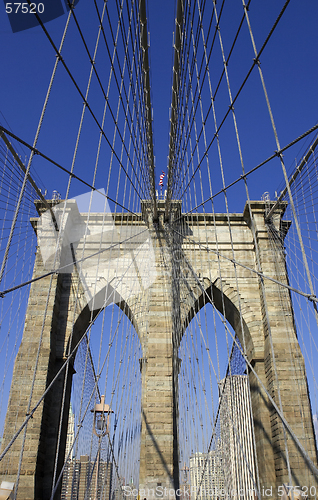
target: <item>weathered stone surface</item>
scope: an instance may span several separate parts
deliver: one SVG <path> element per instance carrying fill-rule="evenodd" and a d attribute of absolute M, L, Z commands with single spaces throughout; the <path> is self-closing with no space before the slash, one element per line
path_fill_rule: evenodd
<path fill-rule="evenodd" d="M 104 299 L 108 282 L 113 282 L 117 302 L 135 326 L 142 345 L 143 357 L 140 362 L 142 379 L 142 429 L 140 463 L 140 488 L 178 487 L 179 475 L 178 436 L 178 347 L 185 329 L 196 313 L 210 300 L 235 330 L 254 370 L 249 373 L 258 465 L 261 486 L 276 488 L 289 480 L 286 462 L 285 436 L 281 421 L 262 388 L 262 383 L 282 412 L 313 462 L 317 462 L 305 369 L 296 334 L 289 291 L 266 279 L 262 284 L 258 276 L 247 268 L 233 265 L 233 259 L 251 269 L 257 269 L 257 254 L 261 272 L 268 276 L 287 284 L 284 255 L 280 244 L 274 247 L 269 239 L 264 217 L 265 205 L 261 202 L 251 202 L 252 219 L 247 206 L 243 214 L 230 214 L 231 234 L 227 214 L 193 214 L 180 218 L 180 202 L 173 202 L 170 224 L 163 221 L 163 204 L 159 202 L 159 223 L 153 224 L 147 203 L 142 204 L 143 219 L 134 220 L 130 214 L 114 214 L 114 228 L 125 228 L 125 237 L 129 237 L 131 228 L 140 231 L 147 229 L 154 253 L 154 268 L 146 272 L 152 277 L 146 287 L 144 278 L 134 271 L 130 278 L 136 286 L 134 295 L 129 292 L 129 279 L 124 286 L 114 284 L 120 270 L 132 262 L 138 264 L 147 258 L 147 247 L 133 260 L 127 255 L 137 255 L 143 241 L 131 239 L 129 251 L 119 245 L 99 271 L 97 279 L 92 269 L 79 275 L 75 266 L 71 273 L 44 278 L 32 284 L 23 337 L 15 365 L 2 449 L 23 422 L 26 414 L 37 402 L 73 347 L 85 332 L 90 320 L 94 319 Z M 18 499 L 25 500 L 37 499 L 46 500 L 50 495 L 61 407 L 64 403 L 64 415 L 68 415 L 72 370 L 71 364 L 67 373 L 62 373 L 28 424 L 22 460 Z M 287 448 L 294 484 L 308 486 L 317 484 L 293 440 L 287 438 Z M 23 431 L 0 465 L 1 476 L 15 481 L 19 463 Z M 89 220 L 94 229 L 92 237 L 78 243 L 78 249 L 86 256 L 98 250 L 100 243 L 95 229 L 103 224 L 103 214 L 93 214 Z M 60 466 L 64 456 L 67 417 L 62 422 L 61 441 L 59 445 Z M 35 278 L 43 273 L 43 264 L 38 251 L 34 271 Z M 283 205 L 273 216 L 273 226 L 279 232 Z M 106 248 L 113 239 L 109 234 L 101 239 Z M 64 401 L 62 395 L 64 382 L 67 388 Z M 69 214 L 75 208 L 70 203 Z M 35 363 L 36 374 L 33 382 Z"/>

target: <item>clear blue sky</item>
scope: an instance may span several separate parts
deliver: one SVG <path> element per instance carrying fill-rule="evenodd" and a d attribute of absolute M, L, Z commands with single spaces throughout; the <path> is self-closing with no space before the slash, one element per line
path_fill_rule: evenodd
<path fill-rule="evenodd" d="M 318 97 L 317 92 L 318 70 L 318 0 L 307 0 L 303 2 L 292 0 L 261 58 L 262 67 L 276 123 L 281 146 L 288 144 L 315 124 L 318 117 Z M 55 59 L 53 50 L 40 27 L 13 34 L 2 3 L 0 16 L 1 73 L 0 86 L 0 122 L 28 143 L 32 144 Z M 175 8 L 173 0 L 148 0 L 154 141 L 157 172 L 157 183 L 162 169 L 166 171 L 168 150 L 169 118 L 169 109 L 171 101 L 174 20 Z M 64 71 L 60 66 L 38 144 L 40 150 L 65 167 L 70 168 L 82 103 Z M 242 140 L 245 169 L 249 170 L 272 154 L 276 148 L 257 74 L 256 68 L 235 107 Z M 260 48 L 282 7 L 285 0 L 252 0 L 249 12 L 258 49 Z M 249 183 L 251 198 L 259 199 L 266 190 L 273 196 L 282 179 L 279 162 L 275 160 L 252 176 Z M 237 89 L 252 62 L 253 55 L 246 28 L 229 68 L 233 89 Z M 40 187 L 48 189 L 48 198 L 54 189 L 65 195 L 67 176 L 43 160 L 36 158 L 33 171 L 41 180 Z M 74 35 L 72 43 L 66 45 L 63 56 L 85 92 L 89 66 L 83 55 L 78 36 Z M 85 141 L 81 145 L 75 173 L 92 183 L 91 165 L 95 156 L 97 130 L 88 125 Z M 228 32 L 222 28 L 226 48 L 236 28 L 242 12 L 241 0 L 227 0 Z M 227 184 L 240 175 L 232 149 L 233 135 L 226 137 L 226 128 L 223 143 Z M 65 15 L 46 24 L 47 29 L 58 46 L 66 19 Z M 76 14 L 83 26 L 91 21 L 90 0 L 80 0 L 76 8 Z M 230 210 L 243 211 L 245 196 L 240 189 L 233 189 Z M 290 149 L 285 155 L 286 167 L 291 167 L 299 156 L 303 142 Z M 88 189 L 78 183 L 72 183 L 71 196 L 85 193 Z M 92 50 L 98 25 L 91 24 L 95 28 L 87 31 L 88 42 Z M 226 94 L 219 110 L 221 118 L 229 104 Z M 101 118 L 101 104 L 93 95 L 92 103 Z M 105 187 L 105 174 L 99 176 L 98 187 Z M 109 0 L 109 6 L 114 5 L 114 0 Z"/>
<path fill-rule="evenodd" d="M 316 0 L 311 0 L 301 3 L 292 0 L 262 56 L 261 61 L 282 147 L 315 124 L 317 120 L 318 33 L 317 29 L 318 7 Z M 28 142 L 32 143 L 55 58 L 53 51 L 40 27 L 13 34 L 3 7 L 0 16 L 1 65 L 0 98 L 1 121 L 5 126 L 4 115 L 14 133 Z M 174 2 L 170 0 L 148 0 L 150 41 L 152 94 L 154 125 L 154 141 L 157 171 L 157 181 L 162 169 L 166 170 L 168 149 L 169 109 L 171 98 L 174 16 Z M 82 104 L 60 67 L 39 143 L 39 149 L 69 168 Z M 239 126 L 242 133 L 243 151 L 247 170 L 270 155 L 276 149 L 262 95 L 259 89 L 258 76 L 255 69 L 251 79 L 236 107 Z M 265 2 L 252 1 L 250 11 L 257 47 L 260 47 L 284 3 L 276 0 L 269 0 Z M 279 163 L 274 162 L 253 176 L 252 197 L 260 197 L 264 191 L 270 191 L 272 196 L 281 179 Z M 238 53 L 229 67 L 234 90 L 245 74 L 253 56 L 245 29 Z M 49 193 L 54 189 L 65 192 L 66 176 L 42 161 L 34 165 Z M 81 53 L 72 42 L 65 51 L 65 58 L 84 90 L 89 67 L 82 62 Z M 232 0 L 225 3 L 229 5 L 228 30 L 232 37 L 242 11 L 241 0 Z M 66 15 L 45 24 L 54 41 L 58 45 L 65 20 Z M 81 0 L 75 9 L 80 22 L 85 23 L 88 7 L 88 0 Z M 287 167 L 292 164 L 300 149 L 299 144 L 285 155 Z M 238 175 L 231 172 L 230 161 L 227 167 L 227 183 Z M 84 167 L 79 165 L 77 173 L 91 181 Z M 86 190 L 77 186 L 72 194 L 79 194 Z M 220 118 L 228 105 L 227 97 L 220 112 Z M 90 136 L 88 135 L 86 150 L 90 148 Z M 96 29 L 89 43 L 92 48 Z M 226 43 L 226 29 L 223 34 Z"/>

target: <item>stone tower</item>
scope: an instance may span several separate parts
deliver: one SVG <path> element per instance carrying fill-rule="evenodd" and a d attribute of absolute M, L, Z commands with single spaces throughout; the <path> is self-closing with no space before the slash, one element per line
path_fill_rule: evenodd
<path fill-rule="evenodd" d="M 158 202 L 158 221 L 153 221 L 150 202 L 144 201 L 138 219 L 131 214 L 113 214 L 107 219 L 103 213 L 80 214 L 74 199 L 66 202 L 65 215 L 60 221 L 61 245 L 54 268 L 63 266 L 63 273 L 49 275 L 32 283 L 22 342 L 16 359 L 2 445 L 3 450 L 31 412 L 32 416 L 2 461 L 0 472 L 2 479 L 15 481 L 20 469 L 18 500 L 46 500 L 50 498 L 55 460 L 57 455 L 57 473 L 61 468 L 64 458 L 74 359 L 72 351 L 100 309 L 115 301 L 131 320 L 139 336 L 143 352 L 141 363 L 142 383 L 142 427 L 140 461 L 140 488 L 156 495 L 156 487 L 178 489 L 179 483 L 178 427 L 178 379 L 179 367 L 178 348 L 184 331 L 196 313 L 209 301 L 215 306 L 232 326 L 245 350 L 249 366 L 249 378 L 256 445 L 256 454 L 261 486 L 273 488 L 273 498 L 277 486 L 289 482 L 283 425 L 268 396 L 279 406 L 280 401 L 283 414 L 313 463 L 317 464 L 315 440 L 304 363 L 297 339 L 289 290 L 280 293 L 277 284 L 250 271 L 259 265 L 263 275 L 288 284 L 282 245 L 278 243 L 273 254 L 264 217 L 265 207 L 264 202 L 254 201 L 239 214 L 201 214 L 182 215 L 180 202 L 172 201 L 170 219 L 164 220 L 164 202 Z M 292 437 L 288 436 L 288 453 L 293 479 L 297 485 L 315 485 L 316 481 L 309 466 Z M 107 250 L 103 262 L 94 257 L 86 267 L 76 264 L 77 255 L 87 256 L 94 253 L 98 239 Z M 281 219 L 286 206 L 282 203 L 271 218 L 272 229 L 283 235 L 286 228 Z M 46 273 L 47 265 L 40 245 L 37 252 L 33 276 L 38 277 Z M 44 225 L 45 241 L 57 242 L 51 227 Z M 118 280 L 118 269 L 129 269 L 124 279 Z M 39 238 L 40 218 L 32 221 Z M 236 262 L 244 266 L 233 265 L 232 244 Z M 43 207 L 37 202 L 38 213 L 42 215 Z M 89 236 L 84 232 L 88 220 Z"/>

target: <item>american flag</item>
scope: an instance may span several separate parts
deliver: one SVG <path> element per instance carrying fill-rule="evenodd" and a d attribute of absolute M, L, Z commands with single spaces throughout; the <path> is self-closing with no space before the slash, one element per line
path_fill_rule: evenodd
<path fill-rule="evenodd" d="M 162 174 L 160 175 L 159 186 L 161 186 L 162 188 L 163 184 L 163 179 L 165 176 L 165 174 L 162 170 Z"/>

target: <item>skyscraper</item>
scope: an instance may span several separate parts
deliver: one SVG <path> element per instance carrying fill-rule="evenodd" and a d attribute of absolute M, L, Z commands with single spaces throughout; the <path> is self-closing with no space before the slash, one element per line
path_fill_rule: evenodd
<path fill-rule="evenodd" d="M 110 496 L 112 489 L 112 463 L 100 460 L 98 464 L 93 461 L 90 461 L 88 455 L 84 455 L 77 459 L 69 460 L 66 465 L 63 476 L 61 496 L 61 500 L 83 500 L 93 498 L 97 498 L 103 500 L 110 500 Z"/>
<path fill-rule="evenodd" d="M 68 422 L 67 436 L 65 452 L 65 458 L 69 457 L 70 460 L 74 455 L 73 450 L 73 445 L 75 437 L 75 416 L 72 409 L 72 404 L 70 403 Z"/>
<path fill-rule="evenodd" d="M 253 442 L 253 422 L 249 394 L 249 387 L 247 375 L 233 375 L 225 378 L 220 385 L 219 428 L 219 434 L 220 448 L 222 451 L 222 464 L 224 472 L 224 487 L 229 498 L 247 500 L 255 497 L 256 483 L 255 462 L 255 458 Z"/>
<path fill-rule="evenodd" d="M 195 452 L 190 458 L 190 471 L 191 493 L 191 498 L 202 500 L 221 498 L 224 485 L 224 478 L 221 455 L 218 450 L 213 450 L 208 453 Z"/>

